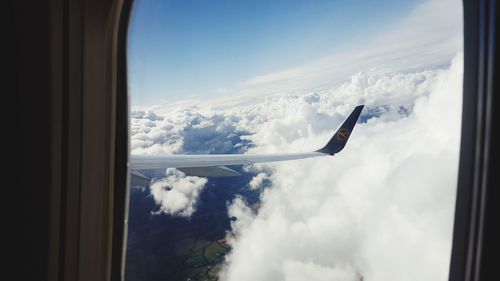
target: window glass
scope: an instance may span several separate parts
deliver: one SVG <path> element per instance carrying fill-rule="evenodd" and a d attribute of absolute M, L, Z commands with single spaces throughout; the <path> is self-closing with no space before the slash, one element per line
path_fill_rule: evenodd
<path fill-rule="evenodd" d="M 448 280 L 459 153 L 463 68 L 462 2 L 458 0 L 360 1 L 222 1 L 171 0 L 161 1 L 135 0 L 128 37 L 128 68 L 130 103 L 131 176 L 125 276 L 128 280 Z M 345 135 L 333 135 L 357 105 L 365 105 L 355 127 L 347 133 L 349 140 L 342 151 L 336 154 L 278 162 L 240 165 L 212 164 L 214 154 L 259 155 L 272 158 L 284 153 L 307 153 L 320 149 L 333 137 L 341 140 Z"/>

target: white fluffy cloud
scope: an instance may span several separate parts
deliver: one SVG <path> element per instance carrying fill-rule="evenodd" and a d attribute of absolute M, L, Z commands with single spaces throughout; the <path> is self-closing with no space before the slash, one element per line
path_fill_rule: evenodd
<path fill-rule="evenodd" d="M 249 187 L 252 189 L 257 189 L 262 187 L 264 182 L 264 181 L 268 179 L 268 175 L 266 173 L 260 172 L 254 177 L 252 179 L 249 184 Z"/>
<path fill-rule="evenodd" d="M 220 134 L 216 147 L 222 150 L 229 146 L 238 148 L 238 144 L 226 143 L 232 134 L 246 132 L 246 139 L 255 144 L 248 151 L 252 153 L 269 153 L 279 151 L 306 151 L 318 148 L 328 140 L 335 128 L 356 104 L 365 103 L 364 118 L 370 117 L 365 123 L 357 125 L 345 150 L 337 156 L 247 167 L 256 174 L 248 188 L 260 188 L 265 180 L 271 184 L 262 191 L 260 207 L 257 213 L 239 197 L 229 204 L 228 216 L 235 217 L 228 240 L 232 248 L 220 277 L 224 280 L 359 280 L 446 280 L 450 251 L 458 156 L 461 99 L 462 57 L 459 53 L 449 67 L 416 72 L 369 75 L 362 72 L 352 75 L 347 82 L 332 89 L 315 91 L 305 94 L 279 96 L 249 105 L 243 105 L 223 110 L 192 108 L 160 113 L 136 113 L 136 118 L 153 128 L 165 126 L 176 130 L 145 133 L 145 126 L 135 131 L 144 139 L 162 133 L 161 141 L 171 137 L 178 141 L 173 146 L 182 151 L 186 140 L 200 143 L 199 139 Z M 166 178 L 152 184 L 151 191 L 162 213 L 189 217 L 195 209 L 197 198 L 205 183 L 205 179 L 194 177 L 184 177 L 179 171 L 169 170 Z M 156 144 L 135 149 L 146 151 Z M 199 148 L 210 152 L 212 144 Z"/>
<path fill-rule="evenodd" d="M 180 171 L 173 169 L 167 169 L 165 178 L 153 182 L 150 187 L 151 193 L 155 201 L 159 205 L 159 210 L 154 213 L 158 214 L 163 213 L 173 215 L 188 217 L 195 211 L 195 205 L 200 193 L 207 181 L 205 178 L 190 176 L 186 176 Z"/>
<path fill-rule="evenodd" d="M 252 104 L 236 106 L 224 109 L 214 109 L 210 106 L 204 107 L 178 106 L 174 109 L 134 110 L 132 114 L 131 131 L 131 146 L 133 154 L 171 154 L 188 152 L 193 153 L 223 153 L 237 151 L 255 153 L 270 153 L 288 151 L 309 151 L 320 148 L 331 136 L 336 127 L 355 106 L 362 103 L 366 105 L 370 115 L 379 115 L 381 120 L 398 120 L 412 110 L 416 98 L 428 95 L 443 69 L 436 69 L 407 73 L 395 73 L 380 75 L 369 75 L 363 72 L 355 73 L 345 84 L 326 90 L 313 90 L 306 94 L 286 95 L 266 98 L 262 101 L 256 99 Z M 173 215 L 190 216 L 196 208 L 196 200 L 204 185 L 199 178 L 189 176 L 186 182 L 180 172 L 174 173 L 170 171 L 165 178 L 158 181 L 151 186 L 155 200 L 161 208 L 160 212 Z M 256 189 L 269 182 L 269 175 L 260 169 L 262 165 L 248 170 L 257 174 L 249 184 L 249 188 Z M 167 184 L 172 185 L 182 184 L 186 188 L 183 193 L 169 188 L 164 188 Z M 193 193 L 188 192 L 188 184 L 192 184 Z M 255 147 L 246 149 L 249 142 Z"/>
<path fill-rule="evenodd" d="M 458 54 L 449 69 L 436 71 L 429 80 L 422 81 L 420 74 L 409 75 L 425 89 L 414 98 L 412 110 L 403 114 L 395 108 L 356 127 L 344 152 L 332 158 L 311 159 L 272 165 L 271 188 L 264 190 L 258 215 L 253 214 L 241 200 L 236 200 L 229 210 L 230 214 L 238 219 L 232 225 L 234 235 L 229 241 L 233 248 L 221 277 L 225 280 L 301 280 L 305 278 L 316 280 L 359 280 L 361 275 L 364 280 L 446 280 L 448 271 L 458 160 L 461 104 L 462 56 Z M 314 113 L 290 115 L 280 121 L 270 121 L 264 124 L 275 129 L 258 130 L 253 141 L 271 142 L 276 139 L 273 145 L 257 146 L 254 150 L 261 152 L 272 152 L 279 146 L 291 146 L 297 149 L 307 145 L 301 138 L 315 144 L 325 140 L 324 134 L 300 136 L 302 124 L 321 118 L 318 109 L 307 108 Z M 365 93 L 375 85 L 385 88 L 381 82 L 387 78 L 373 79 L 371 83 L 360 83 L 354 76 L 351 81 L 340 88 L 357 88 L 361 84 L 360 92 Z M 400 88 L 415 84 L 405 79 L 392 79 Z M 415 94 L 417 88 L 409 87 L 407 93 Z"/>

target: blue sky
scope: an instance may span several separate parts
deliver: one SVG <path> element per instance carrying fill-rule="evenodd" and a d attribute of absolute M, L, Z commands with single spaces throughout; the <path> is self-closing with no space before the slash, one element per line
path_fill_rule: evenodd
<path fill-rule="evenodd" d="M 204 99 L 220 95 L 230 95 L 233 88 L 256 76 L 283 70 L 302 65 L 344 49 L 361 44 L 389 29 L 403 17 L 408 14 L 419 1 L 415 0 L 403 1 L 399 0 L 377 1 L 308 1 L 288 0 L 284 1 L 190 0 L 135 0 L 128 39 L 129 92 L 133 106 L 162 104 L 187 99 Z"/>

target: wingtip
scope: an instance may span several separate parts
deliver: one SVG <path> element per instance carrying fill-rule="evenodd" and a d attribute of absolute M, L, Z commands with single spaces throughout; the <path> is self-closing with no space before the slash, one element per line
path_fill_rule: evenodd
<path fill-rule="evenodd" d="M 354 112 L 358 111 L 362 111 L 364 107 L 364 105 L 362 104 L 357 106 L 356 106 L 353 111 Z"/>
<path fill-rule="evenodd" d="M 341 151 L 345 146 L 359 117 L 364 106 L 365 105 L 357 105 L 354 109 L 335 133 L 327 144 L 322 148 L 316 151 L 317 152 L 325 153 L 326 154 L 333 155 Z"/>

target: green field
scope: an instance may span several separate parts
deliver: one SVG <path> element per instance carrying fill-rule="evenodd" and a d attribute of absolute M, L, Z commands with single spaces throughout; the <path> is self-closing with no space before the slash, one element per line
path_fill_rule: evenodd
<path fill-rule="evenodd" d="M 217 242 L 212 242 L 207 246 L 205 247 L 204 256 L 206 260 L 215 262 L 218 260 L 223 259 L 223 258 L 225 254 L 228 250 L 227 246 L 222 246 Z"/>
<path fill-rule="evenodd" d="M 184 258 L 182 264 L 180 264 L 177 270 L 187 272 L 187 277 L 191 280 L 202 280 L 206 281 L 213 280 L 217 280 L 217 276 L 224 258 L 225 254 L 229 251 L 229 247 L 218 243 L 217 241 L 211 241 L 192 239 L 186 239 L 178 242 L 174 250 L 175 254 Z"/>
<path fill-rule="evenodd" d="M 171 280 L 192 280 L 213 281 L 218 280 L 218 274 L 221 270 L 225 255 L 230 251 L 230 247 L 217 241 L 212 241 L 199 238 L 195 236 L 190 237 L 186 235 L 182 239 L 175 241 L 169 245 L 165 243 L 155 245 L 155 250 L 159 252 L 167 252 L 171 254 L 165 256 L 166 263 L 161 265 L 161 272 L 157 272 L 159 277 L 169 275 Z M 150 258 L 152 256 L 146 256 L 146 258 L 136 262 L 131 262 L 136 272 L 140 272 L 143 270 L 148 270 L 151 265 L 155 261 Z M 137 278 L 136 280 L 141 280 L 141 278 Z"/>

